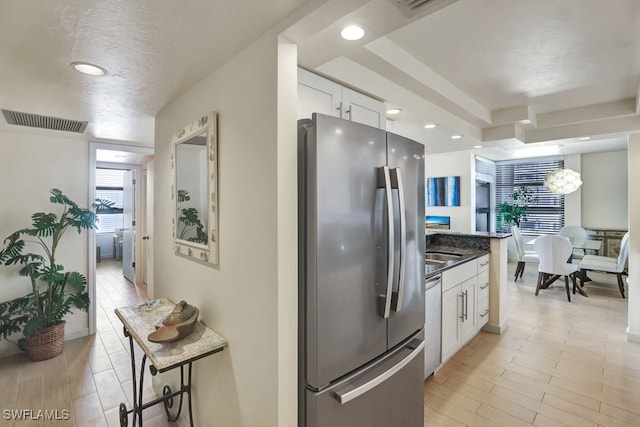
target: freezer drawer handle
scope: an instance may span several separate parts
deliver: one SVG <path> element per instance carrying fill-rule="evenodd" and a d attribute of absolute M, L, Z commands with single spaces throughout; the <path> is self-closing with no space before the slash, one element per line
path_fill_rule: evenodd
<path fill-rule="evenodd" d="M 334 396 L 342 405 L 360 396 L 379 385 L 402 369 L 420 354 L 426 345 L 422 340 L 419 345 L 406 357 L 387 371 L 358 387 L 352 389 L 352 386 L 348 386 L 341 391 L 337 391 Z"/>
<path fill-rule="evenodd" d="M 400 219 L 400 256 L 398 290 L 395 300 L 394 311 L 400 312 L 402 308 L 405 281 L 406 247 L 406 217 L 404 191 L 401 169 L 399 167 L 391 170 L 394 173 L 391 175 L 392 183 L 392 188 L 398 188 L 398 199 Z"/>

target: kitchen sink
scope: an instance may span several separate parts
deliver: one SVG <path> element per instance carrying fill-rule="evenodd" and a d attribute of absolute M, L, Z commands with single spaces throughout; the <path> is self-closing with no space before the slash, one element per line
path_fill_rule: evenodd
<path fill-rule="evenodd" d="M 425 263 L 431 263 L 438 264 L 448 262 L 446 261 L 456 260 L 462 257 L 462 255 L 450 253 L 438 252 L 427 252 L 425 255 Z"/>

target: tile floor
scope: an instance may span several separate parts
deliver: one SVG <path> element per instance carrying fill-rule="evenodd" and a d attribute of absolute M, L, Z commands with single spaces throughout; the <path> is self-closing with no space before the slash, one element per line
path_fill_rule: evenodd
<path fill-rule="evenodd" d="M 640 426 L 640 344 L 628 343 L 625 336 L 627 301 L 620 298 L 614 277 L 593 273 L 595 281 L 586 287 L 591 297 L 574 296 L 572 304 L 567 302 L 563 284 L 541 291 L 538 297 L 533 296 L 536 279 L 535 265 L 528 265 L 522 280 L 509 283 L 510 316 L 508 331 L 500 336 L 482 332 L 425 382 L 425 426 Z M 0 413 L 0 426 L 66 426 L 64 427 L 119 426 L 118 405 L 124 401 L 130 408 L 131 380 L 128 341 L 123 337 L 121 324 L 112 312 L 115 307 L 137 303 L 146 299 L 144 288 L 136 288 L 124 279 L 116 263 L 103 259 L 98 271 L 98 331 L 96 335 L 66 342 L 64 355 L 44 362 L 30 363 L 23 354 L 0 359 L 0 408 L 67 409 L 70 415 L 69 421 L 7 421 Z M 153 427 L 178 425 L 167 421 L 160 405 L 145 412 L 145 426 Z M 150 376 L 145 377 L 147 398 L 151 397 Z M 509 275 L 511 280 L 515 266 L 510 264 Z"/>
<path fill-rule="evenodd" d="M 123 335 L 122 324 L 114 313 L 114 308 L 138 303 L 146 300 L 146 288 L 135 286 L 122 277 L 121 263 L 111 260 L 102 260 L 97 269 L 97 334 L 65 342 L 64 354 L 43 362 L 30 362 L 23 353 L 0 359 L 0 426 L 14 426 L 18 427 L 45 426 L 68 427 L 119 426 L 119 404 L 124 401 L 130 410 L 132 390 L 129 342 Z M 4 409 L 59 409 L 58 418 L 64 418 L 63 410 L 69 411 L 69 419 L 48 421 L 40 420 L 9 421 L 5 419 Z M 144 427 L 178 426 L 166 421 L 163 408 L 159 405 L 145 411 Z M 145 372 L 145 401 L 153 396 L 150 373 Z M 142 356 L 139 347 L 135 352 L 136 356 Z"/>
<path fill-rule="evenodd" d="M 557 282 L 549 290 L 541 290 L 539 296 L 534 296 L 537 273 L 534 265 L 527 265 L 523 279 L 509 283 L 510 316 L 508 331 L 500 336 L 482 332 L 425 382 L 425 426 L 594 426 L 640 426 L 640 344 L 626 342 L 625 332 L 627 321 L 627 300 L 621 298 L 613 275 L 590 273 L 594 280 L 584 286 L 590 297 L 572 296 L 572 303 L 567 302 L 563 282 Z M 509 272 L 511 280 L 515 266 L 510 266 Z"/>

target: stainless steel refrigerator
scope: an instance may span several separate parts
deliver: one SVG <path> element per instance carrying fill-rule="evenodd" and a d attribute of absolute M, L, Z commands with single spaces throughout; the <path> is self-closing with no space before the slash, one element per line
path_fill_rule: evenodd
<path fill-rule="evenodd" d="M 424 347 L 424 172 L 424 148 L 422 144 L 385 131 L 334 117 L 314 113 L 311 119 L 299 120 L 299 332 L 299 425 L 307 427 L 417 427 L 423 425 Z"/>

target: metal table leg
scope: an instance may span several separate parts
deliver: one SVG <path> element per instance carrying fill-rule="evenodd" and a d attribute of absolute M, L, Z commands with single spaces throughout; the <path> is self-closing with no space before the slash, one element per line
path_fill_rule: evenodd
<path fill-rule="evenodd" d="M 163 395 L 146 403 L 143 403 L 143 393 L 144 371 L 147 358 L 146 354 L 144 354 L 141 362 L 139 383 L 136 382 L 136 375 L 133 339 L 127 329 L 123 328 L 125 337 L 129 337 L 132 375 L 133 401 L 133 408 L 128 410 L 125 403 L 120 403 L 119 408 L 119 418 L 121 427 L 128 427 L 128 415 L 132 413 L 132 426 L 136 427 L 136 421 L 139 421 L 139 426 L 143 427 L 142 411 L 161 402 L 162 402 L 169 421 L 175 421 L 180 417 L 183 401 L 183 395 L 187 393 L 190 427 L 194 426 L 193 422 L 191 393 L 192 361 L 188 362 L 188 372 L 187 381 L 185 384 L 184 369 L 185 364 L 179 365 L 180 369 L 180 389 L 174 392 L 171 390 L 170 386 L 165 385 L 163 389 Z M 172 415 L 170 410 L 173 406 L 174 398 L 178 396 L 180 397 L 176 414 Z M 149 365 L 150 372 L 154 377 L 158 372 L 154 365 Z"/>

